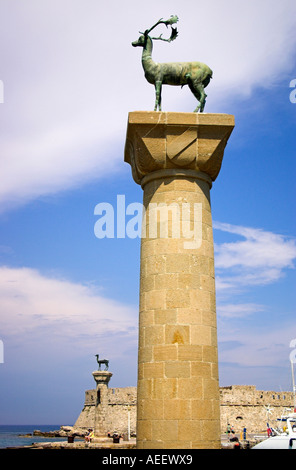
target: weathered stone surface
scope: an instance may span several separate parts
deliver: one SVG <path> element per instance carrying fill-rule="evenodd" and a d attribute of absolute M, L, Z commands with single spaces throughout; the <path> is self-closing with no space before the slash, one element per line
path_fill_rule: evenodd
<path fill-rule="evenodd" d="M 136 434 L 136 417 L 137 387 L 116 388 L 110 388 L 106 387 L 106 392 L 104 395 L 104 407 L 96 406 L 96 390 L 87 390 L 85 393 L 85 401 L 84 406 L 78 418 L 75 423 L 74 428 L 79 429 L 86 430 L 90 428 L 95 429 L 95 410 L 97 413 L 96 431 L 99 436 L 106 436 L 109 432 L 111 433 L 117 431 L 121 434 L 127 435 L 128 431 L 128 422 L 130 425 L 130 435 L 133 436 Z"/>
<path fill-rule="evenodd" d="M 234 126 L 234 116 L 222 114 L 155 112 L 138 111 L 129 113 L 125 150 L 125 161 L 131 164 L 134 179 L 139 185 L 145 175 L 158 170 L 169 169 L 189 169 L 205 173 L 214 181 L 217 177 L 221 167 L 225 146 Z"/>
<path fill-rule="evenodd" d="M 137 448 L 175 448 L 181 445 L 188 448 L 200 447 L 209 448 L 220 448 L 220 431 L 218 371 L 213 238 L 210 199 L 210 189 L 220 170 L 225 146 L 234 126 L 234 116 L 221 114 L 172 113 L 152 112 L 134 112 L 129 114 L 125 151 L 125 161 L 131 165 L 134 180 L 144 189 L 143 201 L 145 209 L 141 246 L 139 341 L 137 419 Z M 161 393 L 167 380 L 170 386 L 174 383 L 174 392 Z M 199 399 L 200 413 L 195 408 Z"/>

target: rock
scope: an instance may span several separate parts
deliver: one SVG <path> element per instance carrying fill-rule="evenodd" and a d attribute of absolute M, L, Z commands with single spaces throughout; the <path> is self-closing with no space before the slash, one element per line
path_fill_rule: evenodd
<path fill-rule="evenodd" d="M 33 436 L 48 437 L 54 438 L 55 437 L 60 437 L 60 432 L 59 430 L 53 431 L 48 431 L 44 432 L 39 430 L 35 430 L 34 429 Z"/>

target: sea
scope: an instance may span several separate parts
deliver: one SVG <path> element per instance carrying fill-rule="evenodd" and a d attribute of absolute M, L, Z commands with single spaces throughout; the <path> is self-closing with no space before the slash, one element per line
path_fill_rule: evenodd
<path fill-rule="evenodd" d="M 11 447 L 19 447 L 31 445 L 33 443 L 40 442 L 65 441 L 65 437 L 57 438 L 33 436 L 33 431 L 38 430 L 44 432 L 51 431 L 55 431 L 60 429 L 61 425 L 40 425 L 0 425 L 0 449 L 3 449 Z M 24 437 L 25 434 L 31 434 L 31 437 Z"/>

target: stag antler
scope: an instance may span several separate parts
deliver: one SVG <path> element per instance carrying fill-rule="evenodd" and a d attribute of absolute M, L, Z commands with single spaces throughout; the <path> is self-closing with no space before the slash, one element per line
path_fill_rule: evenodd
<path fill-rule="evenodd" d="M 178 22 L 178 16 L 174 15 L 170 15 L 172 16 L 167 20 L 163 20 L 162 18 L 155 24 L 149 29 L 145 30 L 145 32 L 140 32 L 140 34 L 144 34 L 146 36 L 156 27 L 160 24 L 165 24 L 167 28 L 170 25 L 174 24 Z M 162 34 L 158 37 L 154 37 L 150 39 L 158 40 L 162 40 L 168 42 L 170 42 L 177 38 L 178 33 L 177 28 L 174 28 L 171 26 L 171 35 L 169 39 L 164 39 L 162 38 Z"/>
<path fill-rule="evenodd" d="M 166 39 L 162 38 L 162 34 L 161 33 L 159 37 L 153 37 L 150 39 L 156 40 L 160 40 L 164 41 L 169 42 L 173 41 L 178 35 L 178 33 L 177 28 L 173 28 L 172 26 L 171 31 L 172 29 L 171 34 L 171 35 L 169 39 Z"/>

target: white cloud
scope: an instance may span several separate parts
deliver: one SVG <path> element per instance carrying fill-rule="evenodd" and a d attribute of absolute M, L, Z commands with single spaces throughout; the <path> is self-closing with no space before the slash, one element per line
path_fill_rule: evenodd
<path fill-rule="evenodd" d="M 2 59 L 1 78 L 4 84 L 5 100 L 0 106 L 1 139 L 0 198 L 3 210 L 11 205 L 24 203 L 41 195 L 64 190 L 93 178 L 100 178 L 123 166 L 123 151 L 127 114 L 132 109 L 152 109 L 154 101 L 154 89 L 144 79 L 140 61 L 141 50 L 131 48 L 131 42 L 138 37 L 138 31 L 150 26 L 159 18 L 154 16 L 159 10 L 159 2 L 152 0 L 147 5 L 131 0 L 124 3 L 114 2 L 102 4 L 94 0 L 66 0 L 62 2 L 51 0 L 19 2 L 12 0 L 0 5 L 0 51 Z M 179 38 L 170 45 L 158 42 L 154 50 L 154 58 L 158 61 L 181 60 L 198 60 L 207 62 L 214 69 L 214 78 L 208 92 L 208 112 L 232 112 L 230 101 L 250 93 L 255 86 L 271 87 L 283 74 L 290 73 L 296 38 L 292 33 L 295 29 L 296 8 L 294 0 L 273 1 L 265 0 L 244 2 L 235 0 L 220 1 L 212 0 L 197 5 L 195 1 L 181 2 L 163 1 L 160 15 L 179 14 Z M 166 88 L 163 94 L 164 110 L 191 111 L 195 106 L 195 101 L 188 89 Z"/>
<path fill-rule="evenodd" d="M 219 316 L 225 318 L 243 318 L 258 312 L 264 311 L 265 307 L 262 305 L 251 303 L 238 303 L 234 304 L 223 304 L 218 306 L 218 308 Z"/>
<path fill-rule="evenodd" d="M 282 322 L 282 326 L 275 327 L 267 323 L 263 330 L 262 326 L 255 329 L 253 325 L 241 327 L 232 327 L 229 322 L 220 327 L 220 338 L 221 344 L 219 356 L 220 363 L 227 363 L 238 364 L 242 366 L 271 367 L 278 367 L 287 366 L 290 360 L 289 356 L 291 352 L 290 343 L 295 336 L 295 332 L 290 324 Z M 230 347 L 225 349 L 222 345 L 229 343 Z"/>
<path fill-rule="evenodd" d="M 269 316 L 271 305 L 265 300 L 259 304 L 242 300 L 257 287 L 275 283 L 286 274 L 286 270 L 294 268 L 294 261 L 296 257 L 296 245 L 294 239 L 260 229 L 240 226 L 217 222 L 213 222 L 214 230 L 219 230 L 229 234 L 230 241 L 216 244 L 215 249 L 216 284 L 217 296 L 217 309 L 219 337 L 221 348 L 219 356 L 220 362 L 245 367 L 285 366 L 288 360 L 290 339 L 295 335 L 294 326 L 289 319 L 290 317 L 285 318 L 284 311 L 281 312 L 281 325 L 278 324 L 278 319 Z M 254 325 L 255 316 L 263 317 L 264 329 L 260 326 L 261 320 Z"/>
<path fill-rule="evenodd" d="M 137 343 L 137 309 L 103 297 L 98 292 L 94 287 L 76 283 L 63 279 L 45 276 L 35 270 L 28 268 L 18 268 L 0 267 L 0 308 L 1 312 L 0 325 L 0 331 L 2 336 L 13 340 L 14 344 L 21 342 L 25 344 L 26 349 L 31 341 L 39 342 L 40 348 L 46 348 L 52 341 L 61 351 L 66 343 L 73 345 L 73 357 L 76 351 L 82 350 L 95 352 L 99 349 L 112 356 L 119 356 L 127 350 L 134 347 Z"/>
<path fill-rule="evenodd" d="M 213 222 L 214 230 L 219 230 L 229 234 L 230 241 L 216 244 L 215 249 L 218 331 L 218 337 L 220 345 L 219 359 L 223 373 L 232 373 L 232 377 L 238 376 L 241 383 L 249 383 L 256 374 L 253 368 L 279 367 L 286 368 L 289 362 L 290 342 L 295 336 L 295 329 L 290 316 L 285 314 L 285 301 L 280 316 L 275 317 L 270 314 L 271 306 L 265 298 L 261 304 L 243 301 L 255 288 L 275 283 L 286 274 L 287 269 L 293 269 L 296 256 L 296 244 L 294 239 L 260 229 L 233 225 L 225 223 Z M 237 370 L 238 365 L 244 375 L 243 377 Z M 279 385 L 274 378 L 271 383 Z"/>
<path fill-rule="evenodd" d="M 214 222 L 213 225 L 214 229 L 240 236 L 239 240 L 218 244 L 215 245 L 215 264 L 217 275 L 217 288 L 222 291 L 229 289 L 234 289 L 256 285 L 265 285 L 276 281 L 284 275 L 284 271 L 289 268 L 294 268 L 294 261 L 296 257 L 296 243 L 294 239 L 260 229 L 232 225 L 224 223 Z"/>

